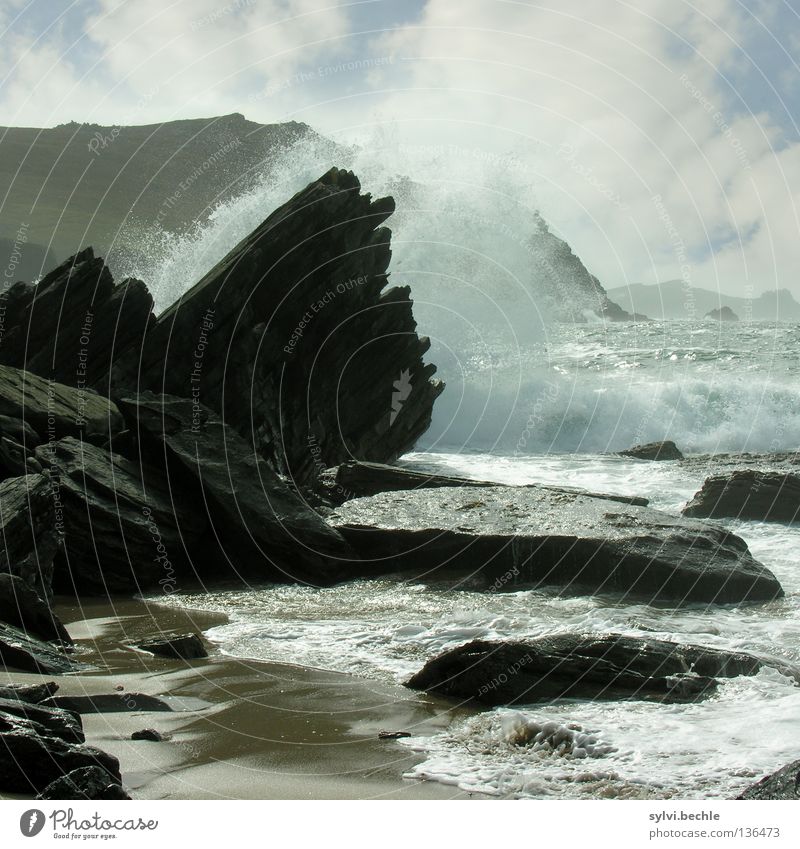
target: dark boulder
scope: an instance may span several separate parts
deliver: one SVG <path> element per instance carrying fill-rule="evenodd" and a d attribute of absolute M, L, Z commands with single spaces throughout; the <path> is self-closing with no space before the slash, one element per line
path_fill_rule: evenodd
<path fill-rule="evenodd" d="M 702 488 L 682 511 L 685 516 L 701 518 L 735 518 L 762 521 L 795 522 L 800 514 L 800 474 L 786 472 L 745 469 L 712 476 L 706 479 Z"/>
<path fill-rule="evenodd" d="M 320 477 L 322 491 L 330 496 L 330 500 L 340 504 L 357 497 L 375 495 L 382 492 L 459 487 L 496 487 L 504 485 L 495 482 L 424 472 L 386 464 L 356 461 L 348 461 L 324 472 Z M 647 506 L 648 500 L 642 497 L 595 493 L 571 487 L 558 487 L 536 484 L 523 485 L 554 492 L 565 492 L 641 506 Z"/>
<path fill-rule="evenodd" d="M 737 322 L 740 320 L 737 314 L 728 306 L 723 306 L 720 308 L 709 311 L 703 318 L 718 321 L 724 321 Z"/>
<path fill-rule="evenodd" d="M 206 527 L 203 506 L 183 492 L 174 492 L 164 469 L 144 463 L 137 463 L 72 438 L 66 438 L 37 449 L 37 454 L 48 467 L 64 530 L 64 551 L 56 557 L 54 583 L 59 592 L 108 594 L 115 592 L 134 592 L 158 588 L 167 593 L 175 592 L 179 576 L 192 573 L 192 556 Z"/>
<path fill-rule="evenodd" d="M 49 479 L 45 476 L 36 474 L 0 481 L 0 574 L 6 573 L 19 577 L 48 602 L 52 596 L 53 559 L 61 543 L 60 522 Z"/>
<path fill-rule="evenodd" d="M 774 773 L 768 775 L 749 787 L 741 794 L 737 798 L 741 800 L 795 800 L 800 799 L 800 760 L 797 760 L 780 769 Z"/>
<path fill-rule="evenodd" d="M 254 576 L 271 580 L 302 580 L 313 583 L 329 583 L 349 573 L 344 566 L 355 557 L 342 537 L 293 491 L 254 450 L 251 444 L 223 422 L 219 415 L 194 401 L 144 392 L 138 396 L 120 398 L 118 403 L 145 456 L 154 464 L 159 463 L 165 467 L 173 489 L 188 493 L 198 502 L 210 529 L 206 550 L 211 551 L 216 540 L 220 549 L 217 563 L 241 576 Z"/>
<path fill-rule="evenodd" d="M 668 440 L 659 442 L 637 445 L 625 451 L 619 452 L 620 456 L 630 457 L 638 459 L 654 461 L 671 461 L 684 459 L 684 456 L 673 441 Z"/>
<path fill-rule="evenodd" d="M 41 792 L 48 784 L 73 770 L 90 766 L 96 766 L 102 769 L 117 783 L 121 782 L 118 760 L 111 755 L 85 744 L 71 743 L 49 734 L 45 727 L 27 719 L 0 714 L 0 791 L 22 794 Z"/>
<path fill-rule="evenodd" d="M 39 640 L 12 626 L 0 622 L 0 665 L 26 672 L 33 672 L 49 675 L 73 671 L 80 666 L 75 663 L 61 650 L 50 643 Z"/>
<path fill-rule="evenodd" d="M 196 659 L 208 657 L 208 653 L 202 640 L 197 634 L 169 635 L 151 639 L 138 644 L 139 648 L 158 656 L 179 659 Z"/>
<path fill-rule="evenodd" d="M 706 523 L 677 518 L 660 511 L 577 494 L 534 487 L 465 487 L 405 491 L 352 500 L 340 507 L 328 518 L 362 558 L 361 575 L 401 572 L 423 580 L 456 580 L 460 586 L 493 590 L 515 590 L 521 587 L 556 586 L 571 594 L 608 592 L 642 600 L 674 603 L 733 603 L 771 600 L 784 594 L 774 574 L 753 559 L 744 541 L 733 533 Z"/>
<path fill-rule="evenodd" d="M 142 729 L 132 733 L 130 739 L 134 741 L 163 742 L 165 738 L 161 733 L 154 729 Z"/>
<path fill-rule="evenodd" d="M 101 800 L 106 801 L 131 800 L 129 796 L 118 781 L 113 780 L 103 768 L 96 766 L 90 766 L 74 770 L 47 785 L 36 798 L 42 800 Z"/>
<path fill-rule="evenodd" d="M 5 437 L 9 438 L 31 450 L 38 446 L 42 441 L 34 429 L 24 420 L 4 415 L 0 415 L 0 433 Z"/>
<path fill-rule="evenodd" d="M 19 290 L 14 298 L 14 316 L 7 320 L 3 343 L 0 347 L 0 363 L 17 367 L 85 391 L 107 373 L 116 354 L 133 345 L 139 346 L 152 321 L 153 298 L 140 280 L 127 279 L 116 285 L 102 258 L 95 257 L 92 248 L 86 248 L 51 271 L 35 285 Z"/>
<path fill-rule="evenodd" d="M 488 705 L 547 702 L 563 698 L 589 699 L 593 700 L 640 699 L 674 702 L 694 701 L 713 692 L 719 678 L 756 674 L 767 663 L 753 656 L 658 640 L 612 635 L 598 637 L 563 634 L 525 642 L 496 642 L 474 641 L 446 652 L 431 660 L 406 683 L 409 688 L 433 692 L 458 699 L 473 699 Z"/>
<path fill-rule="evenodd" d="M 42 705 L 55 707 L 78 714 L 144 712 L 171 712 L 172 708 L 164 700 L 154 696 L 135 692 L 133 693 L 111 693 L 90 695 L 54 696 L 44 701 Z"/>
<path fill-rule="evenodd" d="M 0 573 L 0 621 L 10 624 L 35 637 L 50 641 L 58 641 L 68 644 L 72 642 L 65 628 L 58 617 L 50 607 L 28 583 L 14 575 Z"/>
<path fill-rule="evenodd" d="M 359 181 L 352 173 L 334 168 L 282 205 L 162 315 L 148 331 L 144 343 L 134 345 L 115 363 L 111 382 L 117 392 L 149 390 L 188 397 L 223 414 L 225 422 L 240 432 L 275 470 L 301 485 L 311 484 L 321 470 L 351 458 L 390 462 L 411 447 L 430 425 L 432 405 L 444 386 L 431 378 L 436 368 L 422 361 L 430 341 L 417 335 L 408 287 L 385 288 L 390 257 L 390 231 L 380 225 L 395 211 L 392 198 L 373 199 L 360 191 Z"/>
<path fill-rule="evenodd" d="M 0 699 L 0 715 L 27 719 L 38 724 L 47 730 L 48 735 L 57 737 L 68 742 L 84 743 L 85 739 L 80 717 L 76 714 L 64 709 L 42 704 L 32 704 L 16 699 Z"/>
<path fill-rule="evenodd" d="M 26 371 L 0 365 L 0 415 L 21 421 L 31 427 L 43 443 L 67 436 L 74 436 L 101 445 L 122 428 L 122 417 L 112 402 L 87 388 L 79 389 L 64 385 Z"/>
<path fill-rule="evenodd" d="M 48 682 L 46 683 L 33 685 L 11 684 L 0 686 L 0 699 L 7 700 L 17 700 L 31 704 L 39 704 L 55 694 L 59 688 L 58 684 L 54 682 Z"/>

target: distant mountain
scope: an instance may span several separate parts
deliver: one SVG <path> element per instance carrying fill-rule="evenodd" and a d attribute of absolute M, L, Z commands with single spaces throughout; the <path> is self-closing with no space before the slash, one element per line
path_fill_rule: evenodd
<path fill-rule="evenodd" d="M 135 222 L 159 226 L 167 232 L 179 233 L 208 216 L 217 205 L 247 190 L 269 166 L 271 156 L 300 140 L 309 139 L 330 147 L 333 161 L 339 148 L 303 123 L 257 124 L 237 113 L 225 116 L 176 121 L 144 126 L 105 126 L 73 122 L 50 129 L 0 127 L 0 258 L 5 271 L 10 264 L 14 279 L 33 279 L 87 245 L 92 245 L 98 255 L 108 256 L 113 243 Z"/>
<path fill-rule="evenodd" d="M 726 307 L 733 311 L 741 321 L 800 321 L 800 305 L 787 289 L 767 291 L 752 299 L 727 295 L 699 287 L 688 287 L 680 280 L 673 280 L 653 285 L 637 284 L 610 289 L 607 294 L 625 310 L 642 312 L 655 319 L 702 319 L 709 313 Z"/>

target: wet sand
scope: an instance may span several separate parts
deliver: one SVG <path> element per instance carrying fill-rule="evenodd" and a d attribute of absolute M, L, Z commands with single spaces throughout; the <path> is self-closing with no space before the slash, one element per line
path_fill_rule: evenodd
<path fill-rule="evenodd" d="M 119 692 L 152 694 L 166 699 L 174 711 L 89 714 L 83 716 L 87 742 L 119 757 L 124 784 L 133 798 L 149 799 L 366 799 L 393 798 L 426 799 L 473 798 L 468 794 L 440 783 L 403 779 L 403 774 L 422 758 L 398 742 L 378 740 L 380 730 L 403 730 L 418 735 L 438 732 L 464 709 L 453 709 L 441 700 L 382 683 L 314 669 L 231 658 L 218 654 L 188 662 L 156 658 L 129 646 L 137 641 L 163 633 L 202 631 L 226 620 L 222 616 L 155 606 L 129 600 L 58 604 L 56 609 L 77 645 L 76 657 L 96 668 L 67 676 L 46 676 L 0 671 L 0 683 L 57 680 L 62 695 Z M 131 732 L 152 727 L 170 738 L 162 742 L 130 741 Z"/>

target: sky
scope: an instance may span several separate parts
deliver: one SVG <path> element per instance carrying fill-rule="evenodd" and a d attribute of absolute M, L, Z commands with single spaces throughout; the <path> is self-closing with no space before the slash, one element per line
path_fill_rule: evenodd
<path fill-rule="evenodd" d="M 519 186 L 606 286 L 674 279 L 743 296 L 788 287 L 800 300 L 800 68 L 800 0 L 557 0 L 359 0 L 177 0 L 1 0 L 0 125 L 48 127 L 73 120 L 106 124 L 141 124 L 238 112 L 257 122 L 303 121 L 336 140 L 386 146 L 384 155 L 408 171 L 401 151 L 412 149 L 474 162 L 481 181 L 503 171 L 503 186 L 518 176 Z"/>

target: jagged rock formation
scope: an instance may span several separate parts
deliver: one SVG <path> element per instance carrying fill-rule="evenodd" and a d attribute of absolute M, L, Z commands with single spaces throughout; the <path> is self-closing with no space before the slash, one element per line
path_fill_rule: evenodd
<path fill-rule="evenodd" d="M 385 289 L 390 256 L 390 231 L 380 226 L 395 210 L 392 198 L 373 199 L 360 193 L 360 185 L 353 173 L 333 169 L 278 209 L 161 317 L 149 331 L 143 345 L 132 348 L 114 364 L 112 384 L 117 391 L 146 389 L 190 398 L 222 413 L 225 421 L 247 437 L 271 466 L 300 484 L 310 483 L 321 470 L 350 458 L 391 461 L 411 447 L 430 424 L 432 405 L 444 386 L 431 378 L 436 367 L 422 363 L 430 341 L 417 336 L 407 287 Z"/>
<path fill-rule="evenodd" d="M 583 323 L 587 322 L 587 312 L 614 322 L 650 321 L 645 315 L 627 312 L 611 299 L 598 279 L 588 271 L 581 260 L 572 250 L 569 244 L 552 233 L 543 218 L 537 213 L 534 218 L 535 230 L 528 243 L 529 250 L 533 263 L 533 272 L 539 286 L 549 300 L 554 314 L 564 321 Z"/>
<path fill-rule="evenodd" d="M 796 760 L 773 773 L 764 777 L 741 793 L 737 798 L 741 800 L 796 800 L 800 798 L 800 760 Z"/>
<path fill-rule="evenodd" d="M 502 486 L 424 489 L 382 494 L 348 501 L 329 516 L 329 522 L 338 529 L 363 560 L 362 575 L 402 571 L 420 580 L 452 580 L 462 587 L 509 590 L 539 586 L 559 586 L 563 593 L 608 592 L 648 601 L 726 603 L 774 599 L 784 593 L 774 574 L 752 558 L 745 542 L 733 533 L 706 523 L 677 518 L 660 511 L 576 493 L 553 490 Z"/>
<path fill-rule="evenodd" d="M 709 694 L 716 688 L 717 678 L 755 674 L 770 662 L 744 653 L 723 651 L 659 640 L 614 635 L 591 637 L 575 634 L 563 634 L 527 642 L 497 642 L 473 641 L 435 657 L 408 681 L 406 686 L 460 699 L 473 699 L 491 706 L 506 704 L 548 702 L 563 698 L 602 700 L 635 698 L 671 702 L 693 701 Z"/>
<path fill-rule="evenodd" d="M 700 518 L 733 518 L 780 522 L 796 522 L 800 516 L 800 474 L 746 469 L 707 477 L 702 487 L 683 510 L 685 516 Z"/>

